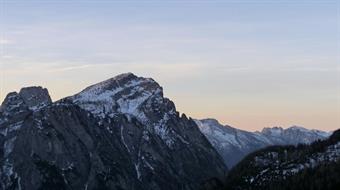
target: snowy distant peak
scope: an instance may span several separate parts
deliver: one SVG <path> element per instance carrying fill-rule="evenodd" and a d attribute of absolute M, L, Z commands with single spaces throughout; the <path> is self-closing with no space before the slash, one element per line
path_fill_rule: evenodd
<path fill-rule="evenodd" d="M 308 133 L 312 131 L 303 127 L 299 126 L 292 126 L 288 128 L 284 129 L 281 127 L 274 126 L 276 127 L 269 128 L 267 127 L 262 129 L 261 133 L 265 135 L 278 136 L 285 134 L 284 133 L 296 131 L 294 132 Z"/>
<path fill-rule="evenodd" d="M 312 130 L 299 126 L 291 126 L 291 127 L 284 129 L 281 127 L 265 128 L 260 132 L 264 135 L 271 136 L 290 136 L 295 135 L 302 134 L 306 135 L 307 134 L 310 136 L 315 136 L 315 138 L 320 137 L 326 138 L 330 136 L 331 134 L 332 133 L 313 129 Z"/>
<path fill-rule="evenodd" d="M 204 119 L 200 120 L 201 122 L 213 124 L 221 125 L 218 120 L 211 118 L 206 118 L 208 119 Z"/>
<path fill-rule="evenodd" d="M 217 120 L 213 118 L 206 118 L 208 119 L 195 120 L 196 124 L 200 127 L 202 128 L 214 126 L 215 127 L 217 127 L 223 130 L 230 129 L 236 129 L 228 125 L 224 125 L 222 124 Z"/>
<path fill-rule="evenodd" d="M 292 126 L 286 129 L 296 130 L 303 131 L 307 131 L 309 130 L 305 128 L 300 126 L 294 126 L 296 125 Z"/>
<path fill-rule="evenodd" d="M 282 135 L 282 134 L 284 130 L 282 127 L 279 127 L 275 126 L 277 127 L 267 128 L 268 127 L 262 129 L 261 133 L 267 135 L 278 136 Z"/>
<path fill-rule="evenodd" d="M 201 130 L 211 130 L 211 126 L 223 126 L 215 119 L 204 119 L 200 120 L 196 119 L 194 120 L 195 122 Z"/>
<path fill-rule="evenodd" d="M 303 127 L 299 126 L 293 126 L 288 128 L 284 131 L 297 131 L 303 133 L 308 133 L 316 135 L 322 137 L 327 138 L 333 133 L 324 131 L 313 129 L 307 129 Z"/>
<path fill-rule="evenodd" d="M 12 92 L 7 95 L 0 108 L 0 112 L 10 112 L 14 113 L 19 112 L 24 109 L 29 109 L 33 111 L 35 111 L 51 103 L 53 103 L 52 102 L 47 89 L 40 87 L 25 87 L 27 88 L 22 88 L 19 93 L 15 92 Z"/>
<path fill-rule="evenodd" d="M 236 133 L 237 129 L 231 127 L 227 125 L 222 125 L 218 120 L 210 118 L 206 119 L 198 120 L 194 120 L 197 125 L 202 132 L 207 136 L 211 136 L 207 139 L 212 139 L 216 137 L 218 139 L 222 139 L 226 133 L 232 133 L 232 134 Z M 219 140 L 215 140 L 215 141 L 211 143 L 218 143 Z"/>
<path fill-rule="evenodd" d="M 312 132 L 322 137 L 327 138 L 333 133 L 331 132 L 327 132 L 314 129 L 310 131 L 312 131 Z"/>

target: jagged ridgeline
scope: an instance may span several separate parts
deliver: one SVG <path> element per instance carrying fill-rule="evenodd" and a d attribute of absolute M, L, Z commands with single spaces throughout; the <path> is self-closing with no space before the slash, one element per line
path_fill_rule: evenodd
<path fill-rule="evenodd" d="M 127 73 L 89 87 L 78 94 L 63 99 L 53 103 L 46 89 L 39 87 L 24 88 L 18 93 L 14 92 L 8 94 L 0 108 L 0 189 L 24 189 L 28 190 L 43 189 L 120 189 L 156 190 L 179 189 L 199 189 L 205 180 L 213 178 L 222 179 L 226 171 L 226 167 L 222 159 L 198 128 L 194 121 L 184 115 L 180 116 L 171 100 L 164 97 L 162 88 L 152 79 L 140 77 Z"/>
<path fill-rule="evenodd" d="M 273 190 L 300 190 L 304 189 L 327 190 L 332 190 L 339 189 L 340 185 L 340 129 L 333 133 L 329 139 L 315 142 L 310 145 L 286 146 L 273 146 L 255 152 L 249 155 L 231 170 L 226 180 L 225 190 L 252 189 L 260 190 L 264 189 Z"/>

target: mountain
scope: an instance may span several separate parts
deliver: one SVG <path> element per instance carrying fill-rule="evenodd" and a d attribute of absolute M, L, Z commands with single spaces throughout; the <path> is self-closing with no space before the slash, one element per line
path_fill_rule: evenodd
<path fill-rule="evenodd" d="M 213 119 L 205 119 L 201 120 L 194 120 L 197 124 L 202 132 L 216 149 L 220 154 L 223 158 L 227 166 L 231 168 L 241 160 L 248 154 L 256 150 L 272 145 L 296 145 L 300 143 L 308 144 L 315 141 L 319 139 L 324 139 L 329 137 L 330 133 L 325 132 L 317 130 L 310 130 L 300 127 L 294 126 L 286 129 L 280 128 L 282 127 L 265 128 L 260 132 L 250 132 L 234 128 L 230 126 L 224 126 L 220 124 L 217 120 Z"/>
<path fill-rule="evenodd" d="M 131 73 L 126 73 L 94 85 L 90 86 L 74 96 L 67 97 L 56 102 L 52 102 L 47 90 L 40 87 L 22 88 L 19 93 L 15 92 L 9 93 L 0 107 L 0 189 L 59 189 L 139 189 L 158 190 L 183 189 L 187 190 L 198 189 L 203 181 L 210 178 L 222 179 L 225 175 L 227 168 L 220 156 L 201 132 L 194 121 L 183 114 L 178 113 L 173 102 L 163 96 L 163 91 L 159 84 L 152 79 L 135 76 Z"/>
<path fill-rule="evenodd" d="M 309 145 L 287 146 L 272 146 L 255 152 L 249 155 L 231 170 L 226 180 L 224 189 L 232 190 L 237 189 L 246 189 L 251 190 L 255 189 L 268 190 L 295 190 L 305 189 L 328 190 L 338 189 L 340 186 L 340 130 L 336 130 L 329 139 L 323 141 L 319 140 Z"/>

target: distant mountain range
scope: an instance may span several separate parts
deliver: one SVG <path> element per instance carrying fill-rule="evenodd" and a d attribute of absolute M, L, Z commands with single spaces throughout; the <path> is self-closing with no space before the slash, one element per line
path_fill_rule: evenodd
<path fill-rule="evenodd" d="M 308 144 L 315 141 L 319 139 L 324 139 L 330 136 L 332 133 L 316 130 L 310 130 L 300 127 L 294 126 L 286 129 L 280 128 L 282 127 L 265 128 L 260 132 L 250 132 L 234 128 L 226 125 L 224 126 L 214 119 L 205 119 L 201 120 L 194 120 L 197 124 L 202 132 L 216 149 L 220 154 L 229 168 L 233 167 L 236 164 L 240 161 L 248 154 L 252 152 L 268 146 L 275 145 L 296 145 L 300 143 Z"/>

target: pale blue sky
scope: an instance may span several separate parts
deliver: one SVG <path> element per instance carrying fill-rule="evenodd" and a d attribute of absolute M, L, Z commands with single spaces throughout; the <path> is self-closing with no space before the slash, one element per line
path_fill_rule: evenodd
<path fill-rule="evenodd" d="M 249 1 L 223 1 L 219 0 L 207 1 L 168 1 L 144 0 L 140 1 L 78 0 L 73 1 L 59 0 L 0 0 L 1 87 L 0 96 L 1 101 L 9 91 L 19 90 L 22 86 L 42 85 L 48 88 L 54 100 L 76 93 L 88 85 L 107 79 L 123 72 L 133 72 L 138 75 L 155 78 L 164 88 L 165 95 L 174 101 L 179 111 L 196 118 L 213 117 L 239 128 L 255 130 L 276 125 L 287 127 L 294 124 L 310 128 L 332 130 L 340 127 L 339 28 L 339 3 L 335 1 L 288 1 Z"/>

